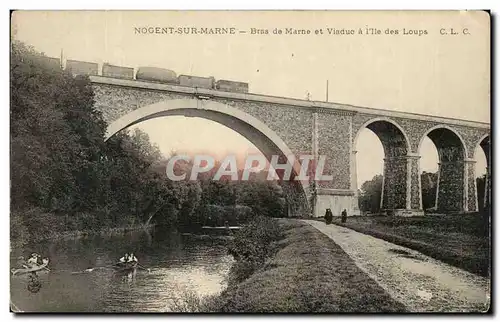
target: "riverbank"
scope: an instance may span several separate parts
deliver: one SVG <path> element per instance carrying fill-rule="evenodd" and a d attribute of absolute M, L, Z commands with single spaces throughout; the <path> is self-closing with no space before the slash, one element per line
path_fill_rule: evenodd
<path fill-rule="evenodd" d="M 221 312 L 403 312 L 407 309 L 400 303 L 394 300 L 373 280 L 356 266 L 354 262 L 341 248 L 325 235 L 309 225 L 298 220 L 280 219 L 277 223 L 276 239 L 267 246 L 262 242 L 262 247 L 268 247 L 269 258 L 265 259 L 260 267 L 255 267 L 248 277 L 239 280 L 230 277 L 229 286 L 218 297 L 207 300 L 202 311 Z M 253 237 L 274 235 L 273 234 L 251 233 Z M 237 258 L 236 269 L 241 268 L 242 258 Z M 236 237 L 242 245 L 246 244 L 241 235 Z M 261 227 L 264 232 L 266 227 Z"/>
<path fill-rule="evenodd" d="M 105 228 L 97 230 L 70 231 L 67 232 L 55 233 L 53 238 L 52 236 L 49 240 L 68 240 L 84 238 L 92 236 L 110 237 L 122 235 L 133 232 L 142 231 L 149 231 L 155 228 L 155 224 L 149 224 L 147 225 L 140 225 L 121 227 L 109 228 Z"/>
<path fill-rule="evenodd" d="M 86 238 L 99 236 L 102 237 L 111 237 L 123 235 L 134 232 L 141 231 L 150 231 L 155 228 L 155 224 L 149 224 L 147 225 L 138 225 L 122 227 L 106 228 L 87 230 L 82 230 L 64 231 L 60 232 L 54 231 L 50 235 L 32 236 L 23 238 L 11 239 L 11 247 L 17 248 L 34 243 L 50 241 L 57 241 L 76 240 Z"/>
<path fill-rule="evenodd" d="M 488 232 L 488 220 L 477 214 L 449 215 L 430 215 L 415 217 L 362 216 L 358 217 L 348 217 L 347 222 L 342 224 L 340 218 L 334 217 L 333 223 L 402 246 L 407 247 L 444 262 L 482 276 L 489 276 L 490 266 L 490 238 Z"/>

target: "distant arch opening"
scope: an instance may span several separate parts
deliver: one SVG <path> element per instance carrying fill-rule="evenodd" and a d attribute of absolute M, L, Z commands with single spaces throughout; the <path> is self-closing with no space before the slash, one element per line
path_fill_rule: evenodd
<path fill-rule="evenodd" d="M 482 212 L 489 209 L 490 201 L 490 179 L 490 137 L 491 136 L 487 135 L 480 140 L 474 152 L 474 158 L 476 161 L 475 170 L 476 176 L 477 200 L 478 210 Z"/>
<path fill-rule="evenodd" d="M 451 212 L 459 212 L 464 210 L 465 192 L 467 188 L 464 184 L 465 174 L 464 170 L 466 155 L 466 151 L 464 141 L 456 131 L 446 126 L 437 126 L 428 130 L 422 138 L 419 145 L 418 150 L 419 155 L 423 155 L 427 151 L 422 151 L 422 147 L 428 146 L 428 141 L 425 140 L 426 137 L 434 144 L 438 157 L 437 181 L 435 188 L 436 193 L 435 202 L 435 206 L 429 210 L 446 213 Z M 422 198 L 424 191 L 424 182 L 422 182 L 421 188 Z"/>
<path fill-rule="evenodd" d="M 425 136 L 422 141 L 419 153 L 420 157 L 420 177 L 421 195 L 422 207 L 424 211 L 429 212 L 435 211 L 436 207 L 436 198 L 438 178 L 439 160 L 438 150 L 432 140 L 427 136 Z"/>
<path fill-rule="evenodd" d="M 384 149 L 380 140 L 374 132 L 364 127 L 360 132 L 355 148 L 356 154 L 356 159 L 358 198 L 358 206 L 362 214 L 373 213 L 380 213 L 381 199 L 383 176 L 384 156 Z"/>
<path fill-rule="evenodd" d="M 390 213 L 397 209 L 405 209 L 407 205 L 407 161 L 406 157 L 409 150 L 409 142 L 407 137 L 403 130 L 398 124 L 391 120 L 387 119 L 375 119 L 367 122 L 363 125 L 356 135 L 355 142 L 357 170 L 357 176 L 367 173 L 379 173 L 379 175 L 367 180 L 372 180 L 363 189 L 363 183 L 357 187 L 361 188 L 358 197 L 361 211 L 367 208 L 366 199 L 370 200 L 370 207 L 372 212 L 376 209 Z M 378 197 L 378 193 L 380 197 L 377 208 L 373 200 Z M 359 177 L 358 183 L 364 178 Z M 374 148 L 376 151 L 371 153 L 366 151 L 373 151 Z M 366 132 L 368 129 L 372 135 Z M 368 189 L 373 191 L 365 191 Z M 374 139 L 376 136 L 378 140 Z"/>

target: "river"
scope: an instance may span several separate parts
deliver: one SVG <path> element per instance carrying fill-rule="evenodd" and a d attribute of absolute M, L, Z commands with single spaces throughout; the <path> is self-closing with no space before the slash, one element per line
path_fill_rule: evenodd
<path fill-rule="evenodd" d="M 178 311 L 184 298 L 195 295 L 200 296 L 217 294 L 226 287 L 226 278 L 234 260 L 227 252 L 224 242 L 210 238 L 201 239 L 183 235 L 177 232 L 156 230 L 150 233 L 136 232 L 114 237 L 93 237 L 68 241 L 49 242 L 26 249 L 26 253 L 13 249 L 11 253 L 11 267 L 15 267 L 17 257 L 21 255 L 28 256 L 32 250 L 50 259 L 49 267 L 51 272 L 37 274 L 42 286 L 37 293 L 28 290 L 28 276 L 11 277 L 11 302 L 20 310 L 27 312 L 159 312 Z M 95 269 L 91 272 L 81 272 L 90 267 L 100 267 L 115 263 L 124 253 L 134 251 L 141 265 L 148 269 L 138 269 L 135 276 L 129 275 L 116 276 L 108 269 Z"/>

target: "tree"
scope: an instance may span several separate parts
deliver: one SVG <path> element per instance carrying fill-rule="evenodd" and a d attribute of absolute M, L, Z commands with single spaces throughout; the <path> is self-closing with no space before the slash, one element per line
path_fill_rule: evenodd
<path fill-rule="evenodd" d="M 436 207 L 435 206 L 437 183 L 438 176 L 437 173 L 429 173 L 424 171 L 421 175 L 422 202 L 423 210 Z"/>
<path fill-rule="evenodd" d="M 382 187 L 383 175 L 376 175 L 370 180 L 363 183 L 359 192 L 358 202 L 360 210 L 365 211 L 369 211 L 373 213 L 377 213 L 380 212 L 381 195 L 382 191 Z"/>
<path fill-rule="evenodd" d="M 485 203 L 484 205 L 485 199 L 484 200 L 485 194 L 485 190 L 486 174 L 482 176 L 477 178 L 476 177 L 477 186 L 478 206 L 479 213 L 484 211 Z"/>
<path fill-rule="evenodd" d="M 14 41 L 11 48 L 11 88 L 11 204 L 14 228 L 29 227 L 28 235 L 37 236 L 44 228 L 48 233 L 63 229 L 82 229 L 122 225 L 145 221 L 160 208 L 166 205 L 180 205 L 183 191 L 182 187 L 166 180 L 164 173 L 158 173 L 153 167 L 163 159 L 157 146 L 151 144 L 147 134 L 137 129 L 133 132 L 123 131 L 104 142 L 106 125 L 100 112 L 94 108 L 94 95 L 88 77 L 76 77 L 62 70 L 58 64 L 54 64 L 46 57 L 20 42 Z M 15 236 L 26 235 L 13 232 Z"/>
<path fill-rule="evenodd" d="M 87 78 L 74 77 L 58 68 L 44 63 L 48 60 L 43 55 L 36 53 L 34 49 L 14 40 L 11 49 L 11 159 L 12 207 L 19 210 L 35 206 L 57 213 L 70 211 L 86 204 L 85 196 L 80 190 L 88 183 L 81 178 L 92 177 L 89 173 L 94 170 L 93 163 L 97 161 L 104 142 L 105 124 L 99 112 L 94 109 L 93 93 Z"/>
<path fill-rule="evenodd" d="M 255 214 L 270 217 L 284 217 L 286 214 L 287 206 L 282 187 L 275 181 L 269 181 L 262 178 L 268 177 L 262 170 L 261 172 L 252 174 L 248 181 L 238 181 L 236 189 L 236 203 L 239 204 L 251 207 Z"/>
<path fill-rule="evenodd" d="M 88 77 L 76 77 L 62 70 L 59 64 L 21 43 L 14 40 L 11 49 L 10 87 L 11 97 L 10 116 L 12 233 L 15 238 L 47 236 L 61 230 L 95 229 L 156 221 L 164 223 L 202 222 L 206 206 L 223 210 L 225 219 L 230 215 L 249 218 L 249 208 L 255 214 L 270 216 L 281 216 L 286 208 L 281 187 L 275 182 L 255 180 L 244 182 L 234 182 L 227 180 L 215 181 L 211 179 L 218 167 L 200 177 L 200 181 L 171 181 L 166 175 L 165 166 L 167 162 L 157 146 L 151 143 L 147 134 L 138 129 L 118 133 L 105 142 L 106 125 L 100 112 L 94 108 L 94 94 Z M 178 169 L 190 171 L 191 162 L 177 162 Z"/>

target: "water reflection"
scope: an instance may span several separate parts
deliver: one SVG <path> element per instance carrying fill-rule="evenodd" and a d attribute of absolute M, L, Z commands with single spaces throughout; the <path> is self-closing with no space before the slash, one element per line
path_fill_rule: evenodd
<path fill-rule="evenodd" d="M 51 312 L 162 312 L 169 309 L 168 305 L 172 300 L 183 296 L 185 291 L 194 292 L 199 295 L 207 295 L 220 292 L 225 286 L 225 279 L 234 259 L 227 253 L 226 248 L 220 241 L 208 240 L 200 241 L 172 232 L 158 231 L 150 235 L 143 233 L 133 233 L 123 236 L 108 238 L 99 237 L 77 240 L 53 242 L 42 245 L 33 245 L 27 252 L 35 251 L 50 258 L 50 272 L 37 273 L 41 286 L 38 292 L 30 292 L 27 288 L 28 277 L 24 275 L 11 278 L 11 300 L 22 311 Z M 116 275 L 110 269 L 96 269 L 91 272 L 84 271 L 91 267 L 101 267 L 115 263 L 125 252 L 134 252 L 143 266 L 150 270 L 138 269 L 131 274 Z M 14 250 L 11 254 L 11 265 L 15 265 L 15 259 L 21 254 L 19 250 Z"/>

